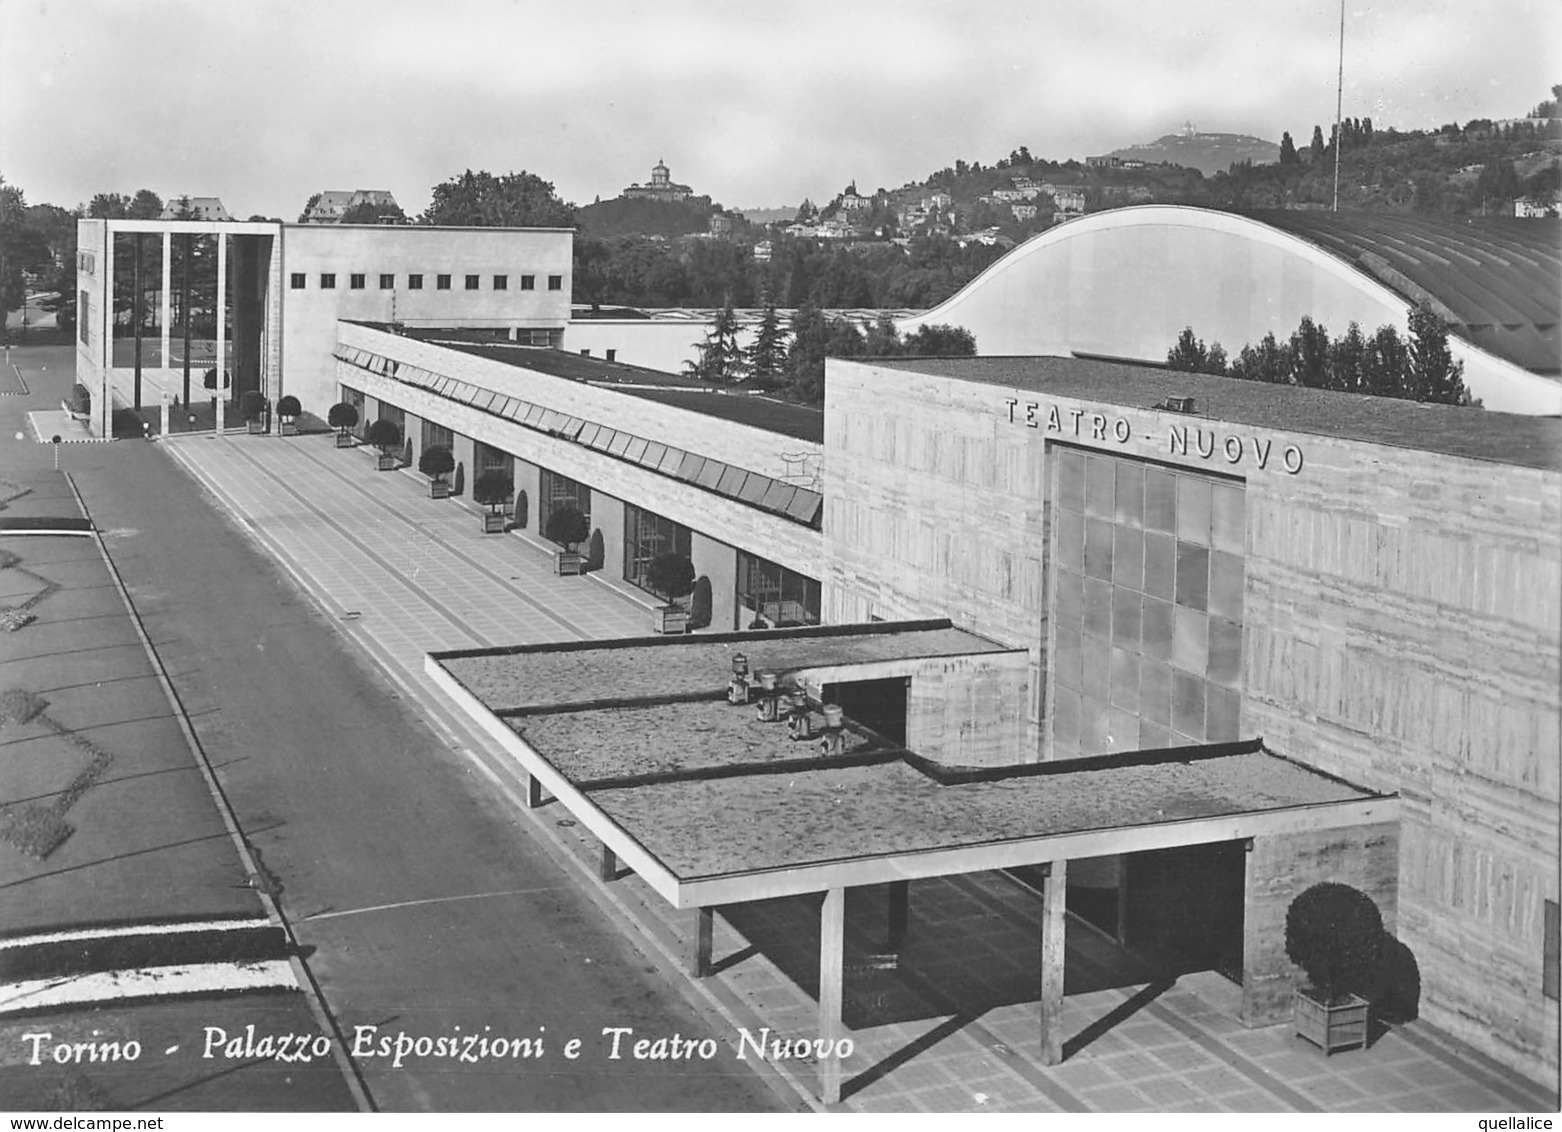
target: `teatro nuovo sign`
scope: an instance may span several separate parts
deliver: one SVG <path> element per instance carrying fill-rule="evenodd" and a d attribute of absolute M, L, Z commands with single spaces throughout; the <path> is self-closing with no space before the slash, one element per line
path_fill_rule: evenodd
<path fill-rule="evenodd" d="M 1290 475 L 1299 474 L 1305 464 L 1301 447 L 1294 444 L 1285 445 L 1277 451 L 1272 439 L 1221 431 L 1201 425 L 1171 423 L 1167 427 L 1167 453 L 1191 459 L 1196 458 L 1233 467 L 1248 465 L 1265 471 L 1272 465 Z M 1126 445 L 1134 439 L 1133 423 L 1126 417 L 1011 398 L 1005 398 L 1009 424 L 1106 444 Z"/>

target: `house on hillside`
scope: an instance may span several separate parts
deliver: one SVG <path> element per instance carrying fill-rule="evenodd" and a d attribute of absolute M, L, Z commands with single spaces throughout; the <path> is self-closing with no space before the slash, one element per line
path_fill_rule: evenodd
<path fill-rule="evenodd" d="M 159 220 L 177 220 L 186 219 L 229 222 L 234 219 L 226 210 L 219 198 L 213 197 L 181 197 L 170 200 L 165 206 Z M 187 205 L 189 214 L 183 213 Z"/>

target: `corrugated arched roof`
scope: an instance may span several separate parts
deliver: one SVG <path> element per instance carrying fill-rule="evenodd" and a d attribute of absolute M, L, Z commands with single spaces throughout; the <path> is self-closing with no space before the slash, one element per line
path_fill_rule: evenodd
<path fill-rule="evenodd" d="M 1453 332 L 1475 345 L 1532 372 L 1550 375 L 1562 374 L 1562 220 L 1505 218 L 1435 218 L 1374 213 L 1306 211 L 1256 211 L 1245 215 L 1314 244 L 1349 263 L 1413 303 L 1430 300 L 1452 326 Z"/>

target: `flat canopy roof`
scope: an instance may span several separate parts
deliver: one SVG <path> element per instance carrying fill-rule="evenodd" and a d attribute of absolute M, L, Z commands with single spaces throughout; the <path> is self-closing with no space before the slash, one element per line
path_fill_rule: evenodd
<path fill-rule="evenodd" d="M 737 643 L 757 669 L 810 670 L 899 659 L 1012 652 L 939 622 L 751 634 L 474 650 L 429 655 L 425 668 L 441 689 L 612 851 L 676 907 L 704 906 L 851 886 L 1394 819 L 1396 802 L 1268 752 L 1261 740 L 992 768 L 950 767 L 922 758 L 849 721 L 842 754 L 821 755 L 814 742 L 793 742 L 784 723 L 760 722 L 752 705 L 733 706 L 718 698 Z"/>
<path fill-rule="evenodd" d="M 941 376 L 964 381 L 1010 386 L 1050 396 L 1151 409 L 1169 397 L 1194 396 L 1197 413 L 1177 420 L 1254 425 L 1276 431 L 1331 437 L 1553 471 L 1562 470 L 1562 420 L 1251 381 L 1087 358 L 990 356 L 961 358 L 880 358 L 846 359 L 874 366 Z"/>
<path fill-rule="evenodd" d="M 433 654 L 442 666 L 492 710 L 501 711 L 630 702 L 648 698 L 679 699 L 723 694 L 735 654 L 744 654 L 751 672 L 773 671 L 782 676 L 792 671 L 896 660 L 1018 651 L 955 627 L 946 619 L 657 638 L 450 651 Z"/>

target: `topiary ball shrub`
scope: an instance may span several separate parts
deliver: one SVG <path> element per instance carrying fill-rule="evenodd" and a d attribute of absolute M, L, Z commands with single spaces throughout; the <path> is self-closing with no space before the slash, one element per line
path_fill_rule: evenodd
<path fill-rule="evenodd" d="M 77 383 L 73 385 L 70 402 L 72 411 L 78 414 L 88 415 L 91 411 L 91 393 L 83 384 Z"/>
<path fill-rule="evenodd" d="M 266 399 L 263 393 L 256 390 L 251 390 L 244 393 L 241 399 L 241 411 L 245 419 L 251 421 L 259 420 L 264 414 L 266 409 Z"/>
<path fill-rule="evenodd" d="M 1326 1005 L 1337 1003 L 1350 994 L 1368 990 L 1375 975 L 1384 937 L 1381 915 L 1371 898 L 1359 890 L 1344 884 L 1326 882 L 1309 887 L 1292 901 L 1286 913 L 1285 950 L 1288 957 L 1306 973 L 1313 995 Z"/>
<path fill-rule="evenodd" d="M 600 570 L 605 563 L 605 542 L 601 531 L 599 528 L 592 531 L 588 544 L 585 567 L 588 572 Z"/>
<path fill-rule="evenodd" d="M 425 449 L 419 457 L 418 468 L 421 473 L 433 479 L 439 479 L 453 471 L 455 466 L 453 454 L 449 448 L 438 445 L 432 445 Z"/>
<path fill-rule="evenodd" d="M 691 598 L 689 624 L 690 629 L 700 629 L 710 626 L 713 615 L 713 599 L 711 582 L 708 576 L 701 575 L 696 580 Z"/>
<path fill-rule="evenodd" d="M 204 373 L 203 384 L 206 389 L 215 391 L 217 387 L 217 369 L 213 366 Z M 224 371 L 223 375 L 222 388 L 226 389 L 231 387 L 231 373 Z"/>
<path fill-rule="evenodd" d="M 401 444 L 401 431 L 394 421 L 382 418 L 370 425 L 367 435 L 368 442 L 378 448 L 387 455 Z"/>
<path fill-rule="evenodd" d="M 529 519 L 529 506 L 527 493 L 523 490 L 517 494 L 515 502 L 515 518 L 514 522 L 517 529 L 526 529 Z"/>
<path fill-rule="evenodd" d="M 500 507 L 508 500 L 513 490 L 513 477 L 501 468 L 489 468 L 478 475 L 473 484 L 472 498 L 475 502 L 488 506 L 492 509 Z"/>
<path fill-rule="evenodd" d="M 551 511 L 545 524 L 544 537 L 551 541 L 561 544 L 569 551 L 573 551 L 577 545 L 588 538 L 590 533 L 589 521 L 578 509 L 571 506 L 564 506 Z"/>
<path fill-rule="evenodd" d="M 276 411 L 280 417 L 290 420 L 298 417 L 302 411 L 300 402 L 296 396 L 288 395 L 279 399 L 276 406 Z"/>
<path fill-rule="evenodd" d="M 687 556 L 673 552 L 667 552 L 654 557 L 648 566 L 646 576 L 646 587 L 670 604 L 676 600 L 692 593 L 695 585 L 695 572 L 693 564 Z"/>
<path fill-rule="evenodd" d="M 335 428 L 345 430 L 356 426 L 359 420 L 359 415 L 355 406 L 348 402 L 339 402 L 331 407 L 328 412 L 328 424 Z"/>

